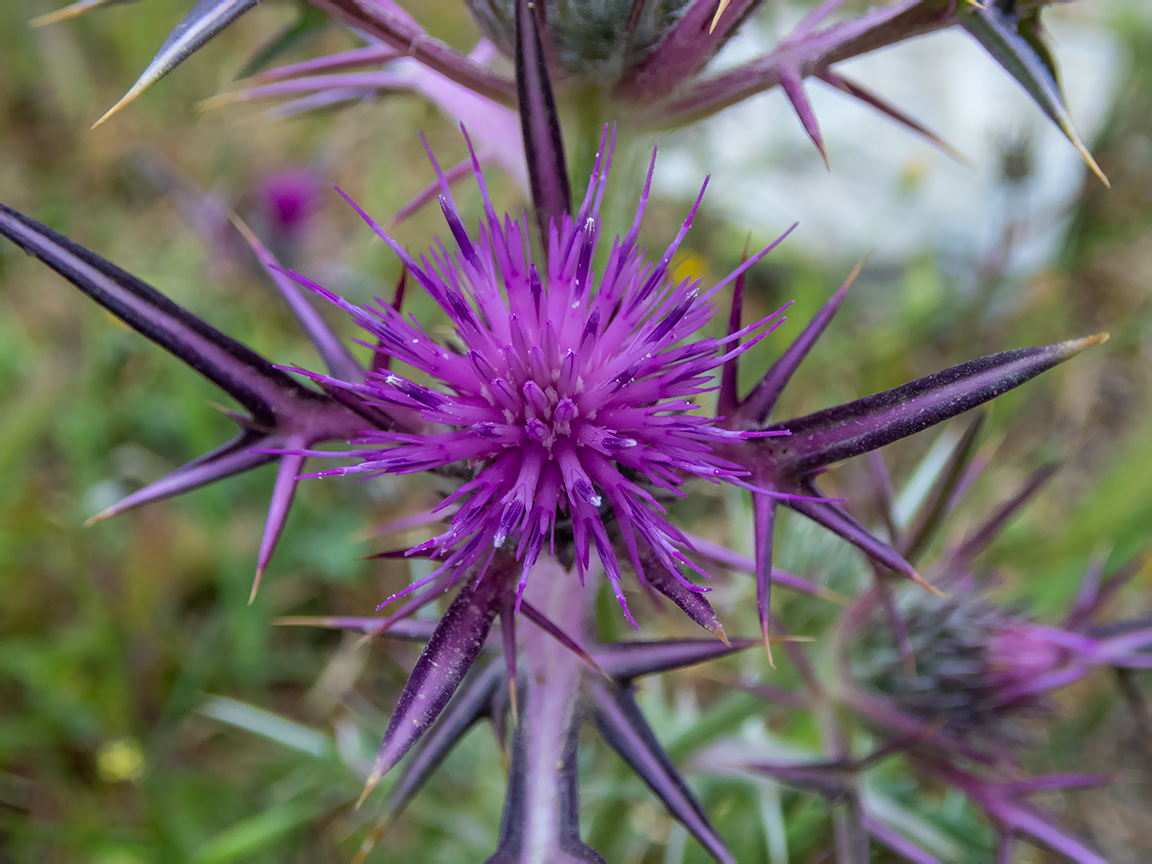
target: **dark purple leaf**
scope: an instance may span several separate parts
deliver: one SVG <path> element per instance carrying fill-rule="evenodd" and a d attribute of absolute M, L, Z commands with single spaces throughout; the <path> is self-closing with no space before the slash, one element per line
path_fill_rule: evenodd
<path fill-rule="evenodd" d="M 717 659 L 746 649 L 760 641 L 753 639 L 734 639 L 728 644 L 712 639 L 669 639 L 665 640 L 642 640 L 613 643 L 597 647 L 593 652 L 594 658 L 606 674 L 622 684 L 627 684 L 636 678 L 669 671 Z"/>
<path fill-rule="evenodd" d="M 361 801 L 419 739 L 442 712 L 480 652 L 496 615 L 505 604 L 515 561 L 500 556 L 477 583 L 471 574 L 464 574 L 465 583 L 441 619 L 414 668 L 399 698 L 362 796 Z"/>
<path fill-rule="evenodd" d="M 354 439 L 367 427 L 389 422 L 374 410 L 365 410 L 351 401 L 340 403 L 300 384 L 251 349 L 219 331 L 170 300 L 153 287 L 56 232 L 0 204 L 0 233 L 53 269 L 120 320 L 166 350 L 230 394 L 250 412 L 250 418 L 229 413 L 242 426 L 241 434 L 230 442 L 190 462 L 98 514 L 92 521 L 105 519 L 141 505 L 179 494 L 280 458 L 282 462 L 263 536 L 253 593 L 272 554 L 290 508 L 303 459 L 295 454 L 280 456 L 251 450 L 301 450 L 325 441 Z"/>
<path fill-rule="evenodd" d="M 1011 350 L 958 365 L 902 386 L 768 428 L 789 430 L 790 435 L 758 439 L 758 443 L 781 476 L 797 478 L 808 476 L 826 466 L 878 448 L 956 416 L 1001 395 L 1086 349 L 1107 339 L 1106 333 L 1045 346 Z"/>
<path fill-rule="evenodd" d="M 607 744 L 622 758 L 662 801 L 670 814 L 685 826 L 717 862 L 736 862 L 711 824 L 698 801 L 658 741 L 635 702 L 631 689 L 614 687 L 593 679 L 588 686 L 592 700 L 592 714 L 596 727 Z"/>
<path fill-rule="evenodd" d="M 491 663 L 471 680 L 462 685 L 431 731 L 418 742 L 391 789 L 385 810 L 389 820 L 394 819 L 472 726 L 488 712 L 495 690 L 505 683 L 505 674 L 500 660 Z"/>
<path fill-rule="evenodd" d="M 253 414 L 254 425 L 269 427 L 275 425 L 274 409 L 307 400 L 322 404 L 328 400 L 301 385 L 251 349 L 212 328 L 139 279 L 43 225 L 0 204 L 0 232 L 31 255 L 41 260 L 126 324 L 164 348 L 230 394 Z"/>

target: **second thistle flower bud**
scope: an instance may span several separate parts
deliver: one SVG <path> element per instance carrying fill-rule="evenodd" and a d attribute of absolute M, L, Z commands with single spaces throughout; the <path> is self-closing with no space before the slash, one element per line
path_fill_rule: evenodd
<path fill-rule="evenodd" d="M 554 71 L 600 86 L 610 86 L 642 61 L 674 27 L 690 4 L 690 0 L 647 0 L 637 3 L 632 0 L 535 0 L 539 15 L 551 40 L 552 60 L 559 68 Z M 514 53 L 514 13 L 516 0 L 464 0 L 483 34 L 510 58 Z"/>
<path fill-rule="evenodd" d="M 909 668 L 880 615 L 857 647 L 854 673 L 874 690 L 883 694 L 901 711 L 924 722 L 941 725 L 943 730 L 958 738 L 1013 743 L 1021 739 L 1018 721 L 1044 708 L 1044 698 L 1029 685 L 1040 676 L 1064 664 L 1065 652 L 1048 640 L 1036 637 L 1034 624 L 976 594 L 944 600 L 933 597 L 917 597 L 902 610 L 916 669 Z"/>

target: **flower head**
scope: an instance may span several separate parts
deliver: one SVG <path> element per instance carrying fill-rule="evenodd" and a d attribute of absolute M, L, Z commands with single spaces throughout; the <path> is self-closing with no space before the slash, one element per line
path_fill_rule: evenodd
<path fill-rule="evenodd" d="M 945 599 L 920 591 L 905 593 L 902 614 L 916 668 L 909 668 L 884 618 L 879 614 L 853 653 L 855 671 L 872 689 L 885 695 L 898 710 L 928 724 L 939 723 L 945 732 L 963 738 L 1012 742 L 1018 735 L 1016 720 L 1043 707 L 1043 694 L 1031 692 L 1027 685 L 1039 676 L 1063 665 L 1065 652 L 1053 644 L 1035 639 L 1032 624 L 993 602 L 982 593 L 964 591 Z"/>
<path fill-rule="evenodd" d="M 690 225 L 696 206 L 658 262 L 650 262 L 636 241 L 647 198 L 647 184 L 628 235 L 612 241 L 601 273 L 593 269 L 601 228 L 599 212 L 612 156 L 604 145 L 578 212 L 551 224 L 546 268 L 533 264 L 526 221 L 496 216 L 476 162 L 476 176 L 484 197 L 485 215 L 476 238 L 469 236 L 444 181 L 439 201 L 457 249 L 452 253 L 440 242 L 418 262 L 365 216 L 454 325 L 457 344 L 449 348 L 434 341 L 423 326 L 387 304 L 359 307 L 317 288 L 347 311 L 376 339 L 378 352 L 409 367 L 416 375 L 380 367 L 361 383 L 322 378 L 394 413 L 400 408 L 423 421 L 419 430 L 374 430 L 364 435 L 359 464 L 322 473 L 404 474 L 466 466 L 466 480 L 437 509 L 452 514 L 450 528 L 417 549 L 445 561 L 427 580 L 487 563 L 498 548 L 510 551 L 521 563 L 520 590 L 544 548 L 563 559 L 571 554 L 557 548 L 557 534 L 570 539 L 577 572 L 583 574 L 594 546 L 621 603 L 619 545 L 643 580 L 643 561 L 654 559 L 680 579 L 680 564 L 691 564 L 677 547 L 685 537 L 667 520 L 659 495 L 679 495 L 687 479 L 732 480 L 745 471 L 714 454 L 713 444 L 778 433 L 724 430 L 694 411 L 693 398 L 714 388 L 712 371 L 757 342 L 781 317 L 778 313 L 720 339 L 693 335 L 714 316 L 713 296 L 768 249 L 706 291 L 697 279 L 673 280 L 669 266 Z M 759 336 L 731 349 L 752 330 Z"/>
<path fill-rule="evenodd" d="M 545 1 L 539 4 L 542 19 L 546 21 L 559 72 L 585 81 L 611 86 L 631 72 L 673 32 L 692 4 L 690 0 L 657 0 L 653 2 L 635 3 L 630 0 L 577 0 L 572 2 Z M 465 0 L 465 5 L 486 37 L 510 58 L 515 55 L 515 0 Z M 702 21 L 720 17 L 723 10 L 713 11 L 702 8 L 696 13 Z M 726 29 L 732 26 L 739 16 L 731 15 L 724 20 Z"/>

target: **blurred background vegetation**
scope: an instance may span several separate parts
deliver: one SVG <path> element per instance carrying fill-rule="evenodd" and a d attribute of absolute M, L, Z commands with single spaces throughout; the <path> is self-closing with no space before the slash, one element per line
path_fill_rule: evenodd
<path fill-rule="evenodd" d="M 258 599 L 246 603 L 272 474 L 269 468 L 87 528 L 88 516 L 232 434 L 213 387 L 86 301 L 53 273 L 6 245 L 0 254 L 0 862 L 349 861 L 375 813 L 350 811 L 361 784 L 338 755 L 372 749 L 417 648 L 380 642 L 355 653 L 339 634 L 273 624 L 283 614 L 366 614 L 409 577 L 402 563 L 369 561 L 371 524 L 412 511 L 431 491 L 406 483 L 306 482 Z M 305 229 L 282 246 L 286 259 L 356 300 L 391 290 L 397 265 L 325 185 L 334 181 L 382 218 L 407 202 L 431 177 L 413 130 L 421 127 L 444 162 L 459 159 L 464 147 L 452 125 L 417 100 L 398 99 L 273 124 L 248 105 L 203 112 L 197 103 L 227 87 L 257 47 L 297 14 L 291 3 L 273 4 L 244 19 L 106 126 L 88 128 L 134 79 L 188 4 L 140 2 L 33 31 L 26 22 L 53 7 L 47 0 L 0 3 L 0 198 L 151 282 L 188 308 L 281 364 L 315 365 L 315 357 L 247 252 L 219 227 L 219 208 L 233 207 L 267 237 L 274 227 L 264 185 L 277 170 L 309 170 L 320 188 Z M 1120 2 L 1097 13 L 1113 34 L 1119 75 L 1094 152 L 1114 188 L 1085 179 L 1058 253 L 1039 270 L 1020 276 L 1003 266 L 1004 236 L 989 229 L 979 267 L 958 272 L 931 249 L 866 268 L 853 298 L 801 372 L 784 409 L 797 414 L 894 385 L 979 355 L 1108 329 L 1111 341 L 995 403 L 985 438 L 998 448 L 953 530 L 972 522 L 1046 460 L 1064 462 L 1060 475 L 992 550 L 990 562 L 1004 568 L 1006 597 L 1042 616 L 1066 605 L 1092 555 L 1130 556 L 1146 545 L 1152 510 L 1152 21 Z M 503 783 L 501 758 L 488 733 L 475 733 L 388 835 L 378 861 L 479 861 L 495 848 Z M 705 860 L 611 755 L 590 752 L 583 791 L 587 839 L 613 863 Z M 1063 717 L 1035 758 L 1038 769 L 1148 767 L 1147 755 L 1105 679 L 1068 690 Z M 1069 824 L 1123 862 L 1152 858 L 1146 779 L 1059 803 Z M 756 302 L 766 308 L 794 298 L 793 321 L 804 321 L 852 267 L 852 253 L 815 255 L 787 244 L 753 275 Z M 652 685 L 644 697 L 670 705 L 665 736 L 675 757 L 743 722 L 757 709 L 729 700 L 705 717 L 682 706 L 711 699 L 703 676 L 687 696 L 673 680 Z M 692 780 L 741 862 L 766 860 L 755 795 L 714 779 Z M 714 278 L 737 263 L 748 229 L 705 211 L 681 263 Z M 792 860 L 811 861 L 822 804 L 811 796 L 783 792 Z M 418 11 L 433 33 L 461 46 L 476 37 L 455 0 L 434 0 Z M 682 201 L 652 209 L 646 236 L 657 247 L 683 216 Z M 440 226 L 434 207 L 397 229 L 402 240 L 419 249 Z M 805 529 L 789 522 L 785 562 L 823 579 L 805 556 Z M 681 515 L 726 540 L 721 499 Z M 914 439 L 885 456 L 902 479 L 932 442 Z M 975 823 L 950 802 L 935 803 L 939 824 L 962 837 Z M 1148 609 L 1152 575 L 1145 569 L 1126 598 L 1126 613 Z M 350 37 L 332 27 L 308 53 L 351 46 Z M 650 620 L 653 631 L 691 635 L 686 622 Z M 1026 157 L 1005 153 L 1005 176 L 1028 170 Z M 493 176 L 502 203 L 520 209 L 516 191 Z M 851 489 L 853 465 L 834 473 L 830 486 Z M 747 615 L 734 591 L 728 615 Z M 820 621 L 797 606 L 791 619 Z M 476 216 L 475 195 L 460 193 Z"/>

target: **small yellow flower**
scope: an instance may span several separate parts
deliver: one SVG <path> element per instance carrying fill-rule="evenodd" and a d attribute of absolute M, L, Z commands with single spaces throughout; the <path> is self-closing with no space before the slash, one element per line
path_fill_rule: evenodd
<path fill-rule="evenodd" d="M 142 777 L 146 768 L 146 758 L 139 741 L 132 737 L 124 737 L 105 742 L 96 753 L 96 763 L 97 773 L 101 780 L 107 783 L 128 782 L 134 781 Z"/>

